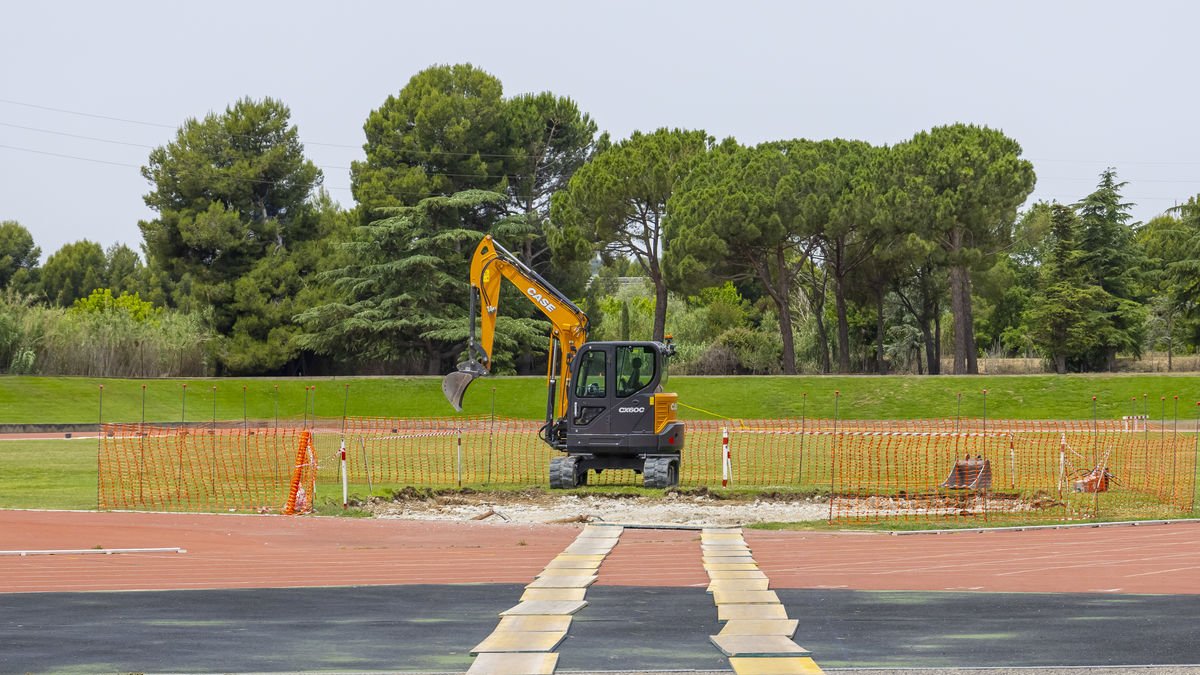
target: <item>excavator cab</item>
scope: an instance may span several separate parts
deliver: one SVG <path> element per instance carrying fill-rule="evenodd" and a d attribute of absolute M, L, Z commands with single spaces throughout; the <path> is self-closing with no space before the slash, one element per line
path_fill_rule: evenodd
<path fill-rule="evenodd" d="M 588 470 L 630 469 L 642 475 L 646 487 L 668 487 L 678 483 L 680 453 L 684 440 L 684 425 L 677 420 L 677 398 L 675 394 L 662 392 L 668 376 L 668 360 L 674 349 L 670 343 L 646 342 L 591 342 L 581 346 L 572 363 L 566 415 L 555 423 L 551 444 L 568 454 L 551 460 L 551 488 L 569 488 L 586 483 Z"/>

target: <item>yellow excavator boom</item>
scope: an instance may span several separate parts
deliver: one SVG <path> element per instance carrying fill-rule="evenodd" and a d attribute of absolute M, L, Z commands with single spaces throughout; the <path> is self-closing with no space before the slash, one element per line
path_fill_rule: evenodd
<path fill-rule="evenodd" d="M 559 417 L 565 414 L 570 375 L 569 365 L 579 347 L 587 340 L 588 316 L 567 297 L 487 235 L 481 240 L 472 257 L 470 269 L 471 302 L 470 335 L 467 360 L 459 364 L 457 371 L 451 373 L 443 380 L 443 391 L 451 405 L 460 411 L 465 392 L 473 380 L 490 372 L 502 279 L 506 279 L 516 287 L 520 293 L 543 313 L 552 325 L 548 358 L 547 384 L 550 389 L 547 416 Z M 480 333 L 477 341 L 475 335 L 475 311 L 480 315 Z"/>

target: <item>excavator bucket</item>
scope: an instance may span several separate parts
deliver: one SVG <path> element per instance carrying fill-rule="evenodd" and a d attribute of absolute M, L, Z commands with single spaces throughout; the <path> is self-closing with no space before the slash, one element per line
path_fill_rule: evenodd
<path fill-rule="evenodd" d="M 470 384 L 477 378 L 487 374 L 485 369 L 478 362 L 468 361 L 459 364 L 457 370 L 445 376 L 442 385 L 442 390 L 449 403 L 458 411 L 462 411 L 462 404 L 465 393 Z"/>
<path fill-rule="evenodd" d="M 992 471 L 989 459 L 985 459 L 978 455 L 974 460 L 968 455 L 962 460 L 957 460 L 950 474 L 940 487 L 951 489 L 984 490 L 989 490 L 992 482 Z"/>

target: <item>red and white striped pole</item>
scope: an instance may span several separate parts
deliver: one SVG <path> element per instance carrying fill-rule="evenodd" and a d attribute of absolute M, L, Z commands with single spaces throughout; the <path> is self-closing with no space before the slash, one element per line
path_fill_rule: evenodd
<path fill-rule="evenodd" d="M 343 509 L 348 508 L 348 481 L 347 466 L 346 447 L 344 438 L 342 438 L 340 448 L 340 459 L 343 495 Z"/>
<path fill-rule="evenodd" d="M 727 487 L 732 474 L 731 465 L 731 454 L 728 428 L 722 428 L 722 487 Z"/>

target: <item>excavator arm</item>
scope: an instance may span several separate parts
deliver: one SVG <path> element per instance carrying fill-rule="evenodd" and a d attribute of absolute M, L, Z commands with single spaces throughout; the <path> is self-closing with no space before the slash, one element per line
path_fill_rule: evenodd
<path fill-rule="evenodd" d="M 584 312 L 553 286 L 487 235 L 476 248 L 470 266 L 470 299 L 471 313 L 467 360 L 459 364 L 457 370 L 447 375 L 443 382 L 443 392 L 455 410 L 461 410 L 463 397 L 471 382 L 491 371 L 495 329 L 502 278 L 514 284 L 524 297 L 536 306 L 552 324 L 548 357 L 547 384 L 548 389 L 547 418 L 562 417 L 566 411 L 570 379 L 570 362 L 579 347 L 587 340 L 588 318 Z M 480 332 L 477 340 L 475 332 L 475 315 L 478 310 L 480 318 Z"/>

